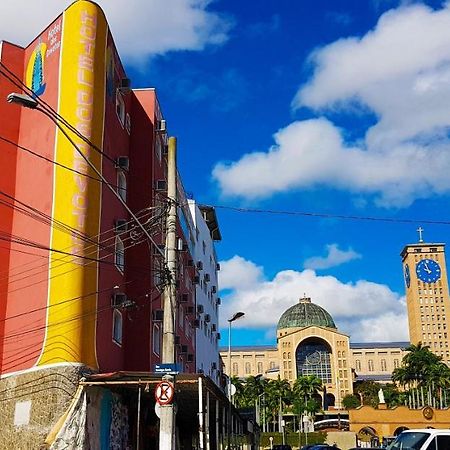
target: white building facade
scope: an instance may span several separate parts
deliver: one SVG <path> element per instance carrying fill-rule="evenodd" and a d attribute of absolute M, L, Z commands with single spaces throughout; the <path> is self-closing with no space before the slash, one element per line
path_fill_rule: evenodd
<path fill-rule="evenodd" d="M 193 251 L 194 263 L 197 272 L 196 297 L 197 326 L 196 331 L 196 361 L 197 371 L 208 376 L 216 383 L 220 385 L 221 373 L 220 359 L 218 343 L 220 338 L 219 327 L 219 313 L 220 299 L 217 294 L 219 290 L 217 273 L 220 268 L 215 250 L 215 242 L 222 240 L 214 208 L 197 205 L 194 200 L 187 200 L 195 228 Z"/>

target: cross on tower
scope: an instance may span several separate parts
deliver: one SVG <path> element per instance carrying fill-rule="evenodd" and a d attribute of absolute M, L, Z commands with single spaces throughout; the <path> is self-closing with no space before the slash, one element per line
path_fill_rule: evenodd
<path fill-rule="evenodd" d="M 423 243 L 424 242 L 423 240 L 423 236 L 422 234 L 424 230 L 422 227 L 420 227 L 416 230 L 419 234 L 419 243 Z"/>

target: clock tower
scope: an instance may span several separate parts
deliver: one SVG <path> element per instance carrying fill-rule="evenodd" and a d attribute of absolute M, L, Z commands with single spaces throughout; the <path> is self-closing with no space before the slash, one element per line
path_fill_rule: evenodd
<path fill-rule="evenodd" d="M 448 325 L 450 318 L 450 301 L 445 256 L 445 243 L 427 243 L 423 241 L 422 236 L 423 229 L 419 227 L 419 243 L 406 245 L 401 253 L 406 293 L 410 340 L 413 345 L 419 342 L 429 347 L 432 352 L 441 357 L 445 363 L 450 364 L 450 330 Z"/>

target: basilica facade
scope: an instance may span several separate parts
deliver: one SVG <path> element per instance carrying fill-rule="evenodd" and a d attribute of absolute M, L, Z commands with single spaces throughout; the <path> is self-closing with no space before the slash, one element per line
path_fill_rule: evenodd
<path fill-rule="evenodd" d="M 221 352 L 225 373 L 244 378 L 250 376 L 261 375 L 270 379 L 279 377 L 287 380 L 292 384 L 299 376 L 314 374 L 321 379 L 325 388 L 323 402 L 325 406 L 341 408 L 342 399 L 348 394 L 353 393 L 353 381 L 370 380 L 389 383 L 393 370 L 400 365 L 409 342 L 351 343 L 349 336 L 338 330 L 332 317 L 324 308 L 312 302 L 310 298 L 300 298 L 299 302 L 285 311 L 279 319 L 277 327 L 277 346 L 243 346 L 231 348 L 231 360 L 228 359 L 228 349 L 222 347 Z"/>

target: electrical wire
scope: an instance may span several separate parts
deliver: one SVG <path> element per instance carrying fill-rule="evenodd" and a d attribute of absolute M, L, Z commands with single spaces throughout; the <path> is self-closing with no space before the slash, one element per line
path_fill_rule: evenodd
<path fill-rule="evenodd" d="M 30 271 L 38 269 L 40 267 L 48 268 L 48 263 L 45 263 L 30 269 L 25 270 L 21 272 L 10 275 L 9 274 L 12 270 L 16 270 L 21 267 L 32 264 L 30 263 L 26 263 L 28 264 L 16 266 L 8 271 L 7 270 L 8 275 L 4 276 L 11 281 L 17 281 L 13 280 L 13 276 L 17 277 L 19 275 L 25 273 L 29 273 Z M 59 267 L 63 264 L 68 263 L 75 262 L 75 257 L 71 260 L 66 260 L 66 256 L 65 258 L 54 259 L 53 262 L 62 261 L 64 262 L 55 267 Z M 117 233 L 102 242 L 104 244 L 116 238 L 116 236 L 122 237 L 123 234 L 128 233 L 128 231 Z M 89 249 L 93 249 L 92 253 L 87 253 L 87 255 L 93 254 L 97 254 L 97 242 L 94 245 L 83 248 L 86 253 Z M 164 211 L 158 216 L 153 216 L 144 223 L 147 224 L 152 220 L 156 223 L 160 218 L 164 216 Z M 115 229 L 110 229 L 97 235 L 97 237 L 113 231 Z M 127 226 L 134 221 L 132 220 L 123 225 Z M 106 248 L 112 250 L 112 254 L 115 252 L 115 248 L 114 251 L 111 246 Z M 142 218 L 145 216 L 145 212 L 144 212 L 140 218 Z M 66 248 L 71 249 L 72 245 Z M 69 256 L 74 256 L 71 252 Z M 121 239 L 126 242 L 126 239 Z"/>
<path fill-rule="evenodd" d="M 102 174 L 84 153 L 80 149 L 60 123 L 61 122 L 70 130 L 86 143 L 87 143 L 103 156 L 111 161 L 115 164 L 115 161 L 107 155 L 61 116 L 49 105 L 41 99 L 12 72 L 5 64 L 0 61 L 0 67 L 3 67 L 7 71 L 9 75 L 5 74 L 5 72 L 0 70 L 0 73 L 8 79 L 12 83 L 31 95 L 41 107 L 36 108 L 54 122 L 60 131 L 72 145 L 78 153 L 98 176 L 98 177 L 104 181 L 106 185 L 116 197 L 122 205 L 135 220 L 149 240 L 163 256 L 162 252 L 128 206 L 123 200 L 120 195 L 109 183 L 103 176 Z"/>
<path fill-rule="evenodd" d="M 221 205 L 203 204 L 198 207 L 208 207 L 218 209 L 228 210 L 236 212 L 280 215 L 299 216 L 323 218 L 338 219 L 348 220 L 367 221 L 381 222 L 400 223 L 428 224 L 441 225 L 450 225 L 450 221 L 436 220 L 422 220 L 417 219 L 384 217 L 366 216 L 361 216 L 325 213 L 311 212 L 267 209 L 247 208 L 232 206 Z"/>

